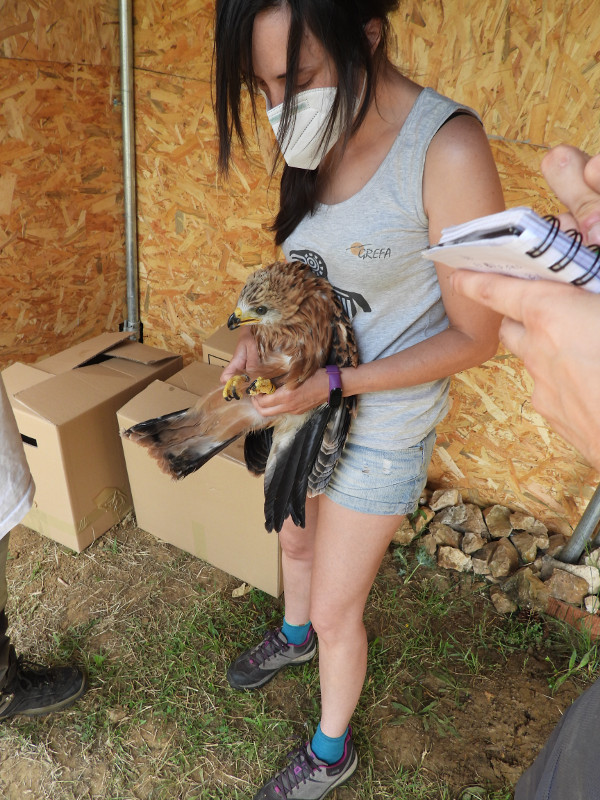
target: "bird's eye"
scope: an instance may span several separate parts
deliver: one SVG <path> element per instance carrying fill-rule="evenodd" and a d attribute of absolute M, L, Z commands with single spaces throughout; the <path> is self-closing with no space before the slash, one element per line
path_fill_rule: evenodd
<path fill-rule="evenodd" d="M 256 308 L 256 313 L 260 316 L 262 316 L 266 314 L 268 310 L 266 306 L 260 306 Z"/>

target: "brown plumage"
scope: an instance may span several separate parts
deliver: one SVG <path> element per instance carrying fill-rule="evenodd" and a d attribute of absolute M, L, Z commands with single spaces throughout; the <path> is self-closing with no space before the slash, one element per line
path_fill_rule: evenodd
<path fill-rule="evenodd" d="M 304 525 L 305 498 L 323 492 L 342 451 L 356 402 L 356 397 L 345 398 L 336 410 L 324 404 L 301 415 L 286 414 L 271 418 L 262 417 L 254 408 L 249 395 L 274 390 L 282 386 L 297 388 L 320 368 L 332 363 L 344 368 L 358 365 L 358 355 L 351 324 L 328 281 L 315 275 L 308 266 L 297 262 L 276 262 L 251 274 L 242 291 L 235 311 L 227 323 L 231 329 L 250 324 L 260 359 L 259 375 L 234 376 L 224 387 L 218 387 L 189 409 L 135 425 L 122 434 L 147 447 L 164 471 L 178 479 L 193 472 L 237 438 L 245 436 L 245 455 L 248 468 L 257 474 L 265 473 L 265 525 L 268 530 L 279 530 L 289 514 L 297 525 Z"/>

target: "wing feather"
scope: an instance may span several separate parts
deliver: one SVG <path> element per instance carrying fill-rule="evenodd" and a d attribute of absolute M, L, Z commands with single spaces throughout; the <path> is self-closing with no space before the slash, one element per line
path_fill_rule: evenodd
<path fill-rule="evenodd" d="M 269 532 L 273 530 L 279 532 L 286 518 L 290 515 L 294 523 L 303 528 L 305 524 L 305 505 L 309 475 L 318 453 L 330 413 L 330 406 L 322 405 L 309 414 L 300 419 L 296 428 L 282 432 L 274 430 L 273 444 L 266 468 L 264 481 L 265 501 L 265 527 Z"/>

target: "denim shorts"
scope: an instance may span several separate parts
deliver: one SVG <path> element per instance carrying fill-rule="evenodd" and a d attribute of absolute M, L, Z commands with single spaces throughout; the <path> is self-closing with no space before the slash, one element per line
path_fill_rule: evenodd
<path fill-rule="evenodd" d="M 387 515 L 403 515 L 415 511 L 427 479 L 427 472 L 436 437 L 435 428 L 419 443 L 403 450 L 377 450 L 347 442 L 343 452 L 324 494 L 334 502 L 348 509 L 368 514 Z"/>

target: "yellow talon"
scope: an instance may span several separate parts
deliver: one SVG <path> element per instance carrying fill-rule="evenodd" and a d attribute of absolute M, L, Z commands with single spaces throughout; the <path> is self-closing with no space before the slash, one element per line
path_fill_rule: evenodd
<path fill-rule="evenodd" d="M 236 375 L 229 379 L 225 385 L 222 393 L 225 400 L 229 401 L 233 399 L 239 400 L 241 397 L 240 390 L 238 390 L 240 384 L 249 382 L 249 376 L 244 374 Z"/>
<path fill-rule="evenodd" d="M 257 377 L 246 391 L 251 395 L 266 394 L 273 394 L 276 390 L 276 386 L 267 378 Z"/>

